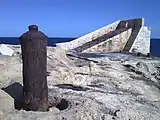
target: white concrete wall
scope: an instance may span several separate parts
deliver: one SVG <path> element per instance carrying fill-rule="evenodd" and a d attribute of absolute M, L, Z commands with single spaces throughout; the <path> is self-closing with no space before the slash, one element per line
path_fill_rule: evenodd
<path fill-rule="evenodd" d="M 141 28 L 135 40 L 135 41 L 132 46 L 129 52 L 131 52 L 135 53 L 139 52 L 143 54 L 151 53 L 150 52 L 150 42 L 151 30 L 149 30 L 149 28 L 145 26 L 141 27 Z"/>

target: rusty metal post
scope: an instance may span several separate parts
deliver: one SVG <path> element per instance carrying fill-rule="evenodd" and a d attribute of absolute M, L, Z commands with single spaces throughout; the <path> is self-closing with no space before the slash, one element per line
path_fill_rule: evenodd
<path fill-rule="evenodd" d="M 47 111 L 48 107 L 48 92 L 46 68 L 47 68 L 47 51 L 46 47 L 47 45 L 47 41 L 48 37 L 38 30 L 38 26 L 34 25 L 30 25 L 32 26 L 29 26 L 29 31 L 28 31 L 21 36 L 20 37 L 21 48 L 22 52 L 23 70 L 23 80 L 24 106 L 23 106 L 25 110 L 38 111 Z"/>

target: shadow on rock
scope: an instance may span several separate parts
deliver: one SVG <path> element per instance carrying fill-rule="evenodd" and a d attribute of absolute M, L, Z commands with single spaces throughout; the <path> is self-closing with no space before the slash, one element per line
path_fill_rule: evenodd
<path fill-rule="evenodd" d="M 20 83 L 16 82 L 4 88 L 1 89 L 3 90 L 11 96 L 14 100 L 15 109 L 19 109 L 18 110 L 22 109 L 23 105 L 23 87 Z"/>
<path fill-rule="evenodd" d="M 70 84 L 59 84 L 54 86 L 64 89 L 70 89 L 78 91 L 86 91 L 90 89 L 83 87 Z"/>

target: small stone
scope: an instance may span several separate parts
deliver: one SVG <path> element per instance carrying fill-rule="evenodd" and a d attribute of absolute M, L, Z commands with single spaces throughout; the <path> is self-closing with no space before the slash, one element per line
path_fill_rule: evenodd
<path fill-rule="evenodd" d="M 60 112 L 60 110 L 58 108 L 54 107 L 48 109 L 50 110 L 48 111 L 56 113 Z"/>

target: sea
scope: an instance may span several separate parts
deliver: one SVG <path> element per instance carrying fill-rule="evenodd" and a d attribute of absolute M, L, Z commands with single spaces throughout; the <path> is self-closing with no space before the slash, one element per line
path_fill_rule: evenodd
<path fill-rule="evenodd" d="M 154 38 L 152 38 L 150 42 L 151 42 L 150 47 L 150 53 L 153 57 L 154 56 L 160 57 L 160 39 Z M 56 45 L 56 43 L 60 43 L 72 41 L 73 40 L 77 38 L 60 38 L 56 37 L 54 38 L 52 37 L 48 39 L 48 46 L 52 46 L 55 47 Z M 20 44 L 19 38 L 17 37 L 0 37 L 0 44 L 9 44 L 16 45 Z"/>

